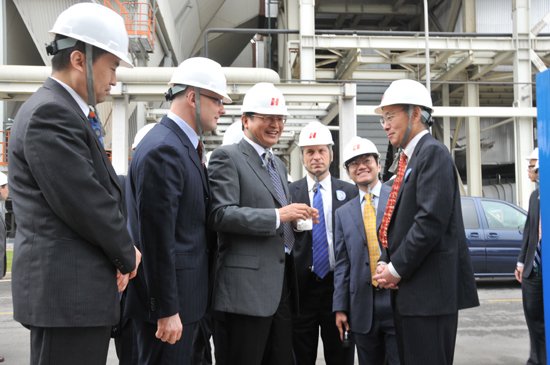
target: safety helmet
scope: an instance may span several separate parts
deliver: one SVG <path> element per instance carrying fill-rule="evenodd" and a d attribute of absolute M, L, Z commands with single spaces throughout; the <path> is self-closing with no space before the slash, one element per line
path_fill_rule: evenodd
<path fill-rule="evenodd" d="M 416 81 L 408 79 L 403 79 L 401 80 L 397 80 L 391 83 L 391 84 L 385 92 L 382 98 L 380 105 L 375 109 L 375 113 L 382 114 L 382 108 L 389 105 L 395 105 L 399 104 L 420 106 L 427 110 L 430 114 L 433 113 L 433 105 L 430 93 L 424 85 Z"/>
<path fill-rule="evenodd" d="M 344 148 L 343 155 L 344 164 L 347 168 L 348 163 L 353 159 L 358 156 L 368 154 L 374 154 L 380 157 L 378 150 L 374 143 L 367 139 L 355 136 L 348 142 Z"/>
<path fill-rule="evenodd" d="M 233 144 L 240 142 L 243 137 L 244 137 L 244 133 L 242 129 L 242 123 L 240 120 L 231 124 L 227 129 L 224 134 L 223 138 L 222 145 L 226 145 Z"/>
<path fill-rule="evenodd" d="M 538 160 L 538 155 L 539 155 L 538 151 L 538 147 L 536 148 L 532 151 L 532 152 L 529 157 L 526 158 L 526 160 L 531 160 L 533 159 Z"/>
<path fill-rule="evenodd" d="M 68 8 L 59 15 L 53 27 L 49 32 L 54 36 L 57 34 L 81 41 L 104 50 L 116 56 L 120 59 L 121 66 L 132 68 L 133 66 L 127 55 L 129 42 L 126 28 L 122 17 L 114 11 L 102 5 L 91 3 L 78 3 Z M 58 44 L 47 52 L 54 54 L 59 50 L 66 48 L 73 47 L 73 44 L 62 47 Z"/>
<path fill-rule="evenodd" d="M 8 178 L 6 174 L 0 172 L 0 186 L 2 186 L 8 184 Z"/>
<path fill-rule="evenodd" d="M 300 133 L 298 145 L 300 147 L 310 146 L 317 145 L 334 145 L 331 133 L 327 126 L 317 121 L 313 121 L 308 124 L 304 127 Z"/>
<path fill-rule="evenodd" d="M 169 83 L 171 89 L 172 95 L 184 90 L 186 86 L 192 86 L 211 91 L 223 97 L 223 102 L 228 103 L 232 102 L 226 91 L 226 87 L 227 83 L 225 75 L 220 64 L 210 59 L 202 57 L 193 57 L 185 60 L 177 67 Z M 183 87 L 175 87 L 175 85 L 182 85 Z"/>
<path fill-rule="evenodd" d="M 241 109 L 242 114 L 249 112 L 254 113 L 272 115 L 281 115 L 288 116 L 289 114 L 287 110 L 284 95 L 271 83 L 261 82 L 254 85 L 245 95 Z"/>
<path fill-rule="evenodd" d="M 159 123 L 150 123 L 141 128 L 136 134 L 134 138 L 134 141 L 132 145 L 132 149 L 135 149 L 148 132 L 156 125 Z"/>

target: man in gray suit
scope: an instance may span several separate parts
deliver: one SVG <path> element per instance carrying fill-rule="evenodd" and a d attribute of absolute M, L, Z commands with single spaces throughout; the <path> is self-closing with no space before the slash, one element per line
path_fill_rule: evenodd
<path fill-rule="evenodd" d="M 297 310 L 297 283 L 292 250 L 295 237 L 292 226 L 296 224 L 297 219 L 318 218 L 317 211 L 304 204 L 291 204 L 288 188 L 286 168 L 282 161 L 273 155 L 272 146 L 276 144 L 282 134 L 288 113 L 282 93 L 269 83 L 258 83 L 245 94 L 242 107 L 245 136 L 239 143 L 220 147 L 214 151 L 209 161 L 209 173 L 213 200 L 209 223 L 219 235 L 218 242 L 219 252 L 213 290 L 213 309 L 225 312 L 229 350 L 227 364 L 236 365 L 251 365 L 264 364 L 283 365 L 292 364 L 292 316 Z"/>
<path fill-rule="evenodd" d="M 382 220 L 391 188 L 379 181 L 380 162 L 377 147 L 369 140 L 355 136 L 344 148 L 344 164 L 349 175 L 359 188 L 359 196 L 336 210 L 335 229 L 336 242 L 335 246 L 336 262 L 334 277 L 334 286 L 333 309 L 336 313 L 336 324 L 342 337 L 345 331 L 350 331 L 356 344 L 360 365 L 369 364 L 374 365 L 391 364 L 399 364 L 399 360 L 389 290 L 380 288 L 376 281 L 372 280 L 381 251 L 376 232 Z"/>
<path fill-rule="evenodd" d="M 7 268 L 6 243 L 6 235 L 7 231 L 4 216 L 0 211 L 0 221 L 1 219 L 0 228 L 0 280 L 5 276 Z M 0 200 L 5 201 L 9 195 L 8 182 L 8 178 L 4 173 L 0 173 Z"/>
<path fill-rule="evenodd" d="M 90 107 L 105 100 L 111 87 L 116 84 L 116 70 L 119 64 L 131 67 L 127 54 L 128 38 L 122 18 L 112 10 L 98 4 L 82 3 L 68 8 L 58 18 L 51 32 L 57 37 L 46 49 L 55 56 L 52 61 L 52 76 L 21 106 L 12 128 L 9 152 L 9 183 L 18 224 L 15 240 L 12 283 L 14 319 L 31 329 L 31 364 L 106 364 L 111 329 L 120 319 L 119 291 L 124 290 L 129 279 L 135 275 L 141 256 L 133 246 L 122 212 L 122 195 L 119 180 L 102 145 L 101 126 Z"/>

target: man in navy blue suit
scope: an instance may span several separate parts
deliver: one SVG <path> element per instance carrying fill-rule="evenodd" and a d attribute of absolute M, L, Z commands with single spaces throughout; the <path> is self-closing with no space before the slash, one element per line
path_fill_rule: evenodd
<path fill-rule="evenodd" d="M 380 157 L 376 146 L 369 140 L 355 136 L 344 148 L 344 164 L 349 175 L 359 188 L 359 195 L 336 211 L 335 242 L 336 264 L 334 272 L 334 292 L 333 309 L 336 314 L 336 324 L 343 338 L 344 331 L 350 331 L 357 348 L 360 365 L 370 364 L 375 365 L 398 365 L 399 361 L 389 290 L 380 288 L 377 282 L 372 279 L 382 250 L 376 232 L 381 223 L 391 190 L 390 186 L 383 184 L 379 181 Z"/>
<path fill-rule="evenodd" d="M 142 140 L 136 149 L 129 170 L 127 181 L 128 227 L 133 240 L 143 253 L 143 264 L 128 291 L 125 314 L 134 320 L 134 340 L 137 345 L 137 364 L 189 364 L 193 334 L 196 323 L 206 312 L 208 286 L 207 237 L 206 219 L 210 201 L 210 190 L 207 173 L 203 163 L 202 132 L 216 130 L 219 116 L 226 113 L 222 102 L 232 102 L 225 90 L 226 80 L 221 65 L 211 60 L 197 57 L 186 60 L 177 68 L 170 82 L 170 88 L 166 95 L 167 99 L 172 101 L 170 112 Z"/>

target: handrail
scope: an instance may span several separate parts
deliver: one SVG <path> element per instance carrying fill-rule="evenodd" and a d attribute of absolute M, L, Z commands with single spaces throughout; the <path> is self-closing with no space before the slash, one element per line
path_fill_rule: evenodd
<path fill-rule="evenodd" d="M 108 0 L 104 0 L 104 5 L 114 11 L 120 14 L 123 18 L 128 35 L 140 37 L 144 36 L 148 38 L 150 44 L 153 50 L 155 43 L 155 32 L 156 19 L 154 16 L 153 10 L 149 3 L 141 2 L 125 2 L 121 3 L 119 0 Z M 110 3 L 113 1 L 118 6 L 118 10 Z M 137 7 L 137 11 L 130 11 L 129 8 L 134 8 Z"/>

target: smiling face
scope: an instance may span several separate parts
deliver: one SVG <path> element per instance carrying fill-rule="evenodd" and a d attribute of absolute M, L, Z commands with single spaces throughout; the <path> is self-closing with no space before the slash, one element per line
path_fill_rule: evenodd
<path fill-rule="evenodd" d="M 348 172 L 351 178 L 362 190 L 366 191 L 367 186 L 370 184 L 371 188 L 377 184 L 378 180 L 378 176 L 380 169 L 380 164 L 376 162 L 375 156 L 371 155 L 360 155 L 351 161 L 348 166 Z"/>
<path fill-rule="evenodd" d="M 284 116 L 278 115 L 274 115 L 254 114 L 253 116 L 249 117 L 245 115 L 242 116 L 242 121 L 245 128 L 245 134 L 250 138 L 251 133 L 260 143 L 266 147 L 271 147 L 277 143 L 284 129 L 284 123 L 278 122 L 275 120 Z"/>
<path fill-rule="evenodd" d="M 383 128 L 387 134 L 390 141 L 393 146 L 400 146 L 406 133 L 408 121 L 409 121 L 408 114 L 404 108 L 400 105 L 390 105 L 384 107 L 382 115 L 384 121 Z"/>

